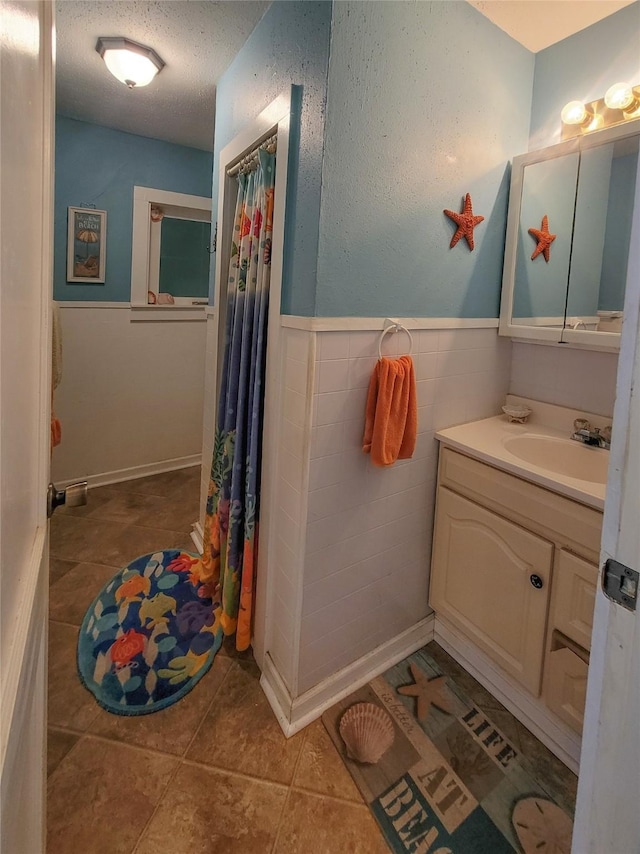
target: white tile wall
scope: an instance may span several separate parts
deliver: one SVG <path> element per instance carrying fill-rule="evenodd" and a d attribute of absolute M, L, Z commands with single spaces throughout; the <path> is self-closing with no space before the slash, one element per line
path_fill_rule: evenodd
<path fill-rule="evenodd" d="M 68 307 L 61 303 L 61 316 L 64 363 L 61 383 L 55 394 L 54 409 L 62 424 L 62 443 L 53 451 L 52 474 L 56 481 L 80 480 L 87 476 L 108 475 L 122 470 L 198 454 L 202 448 L 203 391 L 205 384 L 205 323 L 195 321 L 131 322 L 131 311 L 125 308 Z"/>
<path fill-rule="evenodd" d="M 309 467 L 309 433 L 311 422 L 312 388 L 315 341 L 313 334 L 299 330 L 281 328 L 281 360 L 278 373 L 281 405 L 278 435 L 278 469 L 276 491 L 276 539 L 273 553 L 274 559 L 270 568 L 270 586 L 273 593 L 270 600 L 271 632 L 268 642 L 268 651 L 289 691 L 295 696 L 296 689 L 295 680 L 300 628 L 300 600 L 304 555 L 303 551 L 307 509 L 307 491 Z"/>
<path fill-rule="evenodd" d="M 418 439 L 414 458 L 385 469 L 375 468 L 361 449 L 367 387 L 376 360 L 379 332 L 316 332 L 317 338 L 305 543 L 297 693 L 301 693 L 419 621 L 428 613 L 427 597 L 437 458 L 436 429 L 498 413 L 508 388 L 511 342 L 499 338 L 495 329 L 422 330 L 413 334 L 419 413 Z M 390 334 L 385 338 L 384 353 L 397 356 L 406 351 L 407 336 Z"/>
<path fill-rule="evenodd" d="M 618 355 L 614 354 L 514 342 L 509 392 L 522 396 L 612 417 L 615 395 Z"/>
<path fill-rule="evenodd" d="M 215 379 L 217 367 L 217 316 L 212 314 L 207 316 L 205 350 L 205 372 L 206 380 L 204 386 L 202 458 L 200 494 L 200 524 L 204 527 L 204 520 L 213 452 L 213 446 L 215 431 L 216 402 L 215 397 Z"/>

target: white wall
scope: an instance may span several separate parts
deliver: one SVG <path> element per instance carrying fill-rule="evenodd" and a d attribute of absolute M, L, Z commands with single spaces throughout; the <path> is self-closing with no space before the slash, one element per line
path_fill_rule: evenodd
<path fill-rule="evenodd" d="M 52 474 L 56 483 L 87 478 L 95 484 L 198 462 L 201 454 L 205 358 L 205 322 L 201 321 L 132 322 L 129 308 L 96 308 L 87 303 L 82 307 L 70 307 L 62 303 L 61 310 L 63 349 L 63 379 L 55 394 L 54 409 L 62 425 L 62 443 L 53 452 Z"/>
<path fill-rule="evenodd" d="M 278 434 L 276 482 L 276 508 L 270 582 L 268 651 L 292 697 L 298 696 L 297 673 L 301 627 L 302 582 L 305 576 L 304 556 L 307 514 L 309 471 L 309 445 L 311 426 L 311 407 L 313 392 L 313 373 L 316 340 L 313 333 L 300 330 L 283 328 L 281 332 L 281 356 L 279 376 L 281 387 L 278 393 L 281 405 Z"/>
<path fill-rule="evenodd" d="M 212 460 L 215 431 L 216 405 L 216 378 L 218 350 L 217 317 L 216 311 L 212 307 L 207 309 L 205 335 L 204 378 L 202 422 L 202 461 L 200 491 L 200 527 L 204 528 L 204 523 Z"/>
<path fill-rule="evenodd" d="M 612 417 L 615 397 L 618 354 L 513 342 L 510 387 L 510 393 L 550 403 Z"/>
<path fill-rule="evenodd" d="M 273 558 L 270 564 L 270 633 L 266 647 L 292 699 L 300 696 L 318 683 L 420 622 L 429 612 L 427 600 L 437 458 L 436 429 L 498 413 L 508 386 L 511 343 L 491 328 L 465 329 L 427 329 L 414 332 L 414 360 L 418 385 L 419 433 L 414 457 L 385 469 L 376 468 L 361 450 L 367 387 L 377 356 L 378 331 L 357 331 L 357 318 L 352 329 L 323 332 L 283 328 L 280 378 L 282 385 L 275 516 L 277 528 Z M 385 353 L 403 353 L 408 339 L 398 335 L 385 339 Z"/>

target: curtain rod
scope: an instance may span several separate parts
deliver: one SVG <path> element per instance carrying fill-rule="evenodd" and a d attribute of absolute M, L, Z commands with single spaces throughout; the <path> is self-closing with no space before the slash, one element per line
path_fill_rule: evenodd
<path fill-rule="evenodd" d="M 275 153 L 277 146 L 277 133 L 262 142 L 252 151 L 227 170 L 227 175 L 231 177 L 240 173 L 244 173 L 252 171 L 257 162 L 259 150 L 265 150 L 269 153 Z"/>

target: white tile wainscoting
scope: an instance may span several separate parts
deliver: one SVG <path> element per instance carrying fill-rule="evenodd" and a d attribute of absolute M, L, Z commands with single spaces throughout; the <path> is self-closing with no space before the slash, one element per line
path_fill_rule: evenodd
<path fill-rule="evenodd" d="M 291 733 L 319 713 L 327 702 L 334 702 L 341 684 L 353 691 L 355 679 L 363 682 L 433 636 L 427 601 L 437 455 L 434 432 L 443 427 L 496 414 L 508 390 L 511 342 L 498 337 L 495 321 L 474 321 L 474 328 L 446 328 L 441 320 L 432 328 L 420 328 L 420 321 L 412 320 L 413 352 L 418 390 L 418 438 L 414 458 L 381 470 L 361 451 L 367 388 L 376 360 L 382 318 L 362 329 L 363 318 L 354 319 L 352 330 L 342 318 L 339 331 L 292 327 L 291 318 L 283 318 L 280 370 L 280 417 L 275 518 L 277 531 L 269 565 L 269 611 L 263 681 L 285 730 Z M 386 336 L 383 351 L 391 356 L 406 352 L 408 338 L 400 333 Z"/>
<path fill-rule="evenodd" d="M 525 343 L 513 341 L 510 392 L 520 396 L 612 417 L 615 398 L 618 354 L 564 347 Z"/>
<path fill-rule="evenodd" d="M 54 394 L 54 410 L 62 424 L 62 443 L 53 450 L 52 475 L 59 487 L 83 478 L 95 486 L 199 464 L 201 460 L 203 392 L 205 385 L 205 321 L 167 321 L 159 323 L 133 323 L 129 303 L 60 303 L 63 350 L 62 382 Z"/>

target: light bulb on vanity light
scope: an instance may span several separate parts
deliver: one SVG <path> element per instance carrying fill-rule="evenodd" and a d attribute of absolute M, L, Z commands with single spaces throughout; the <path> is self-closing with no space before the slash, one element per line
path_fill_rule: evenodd
<path fill-rule="evenodd" d="M 561 112 L 561 118 L 562 122 L 568 125 L 577 125 L 585 127 L 590 123 L 593 118 L 593 112 L 587 109 L 584 103 L 577 100 L 566 103 Z"/>
<path fill-rule="evenodd" d="M 623 82 L 619 82 L 610 87 L 605 94 L 604 99 L 606 107 L 613 110 L 621 110 L 624 114 L 631 113 L 637 109 L 640 103 L 634 92 L 633 88 L 630 84 Z"/>

